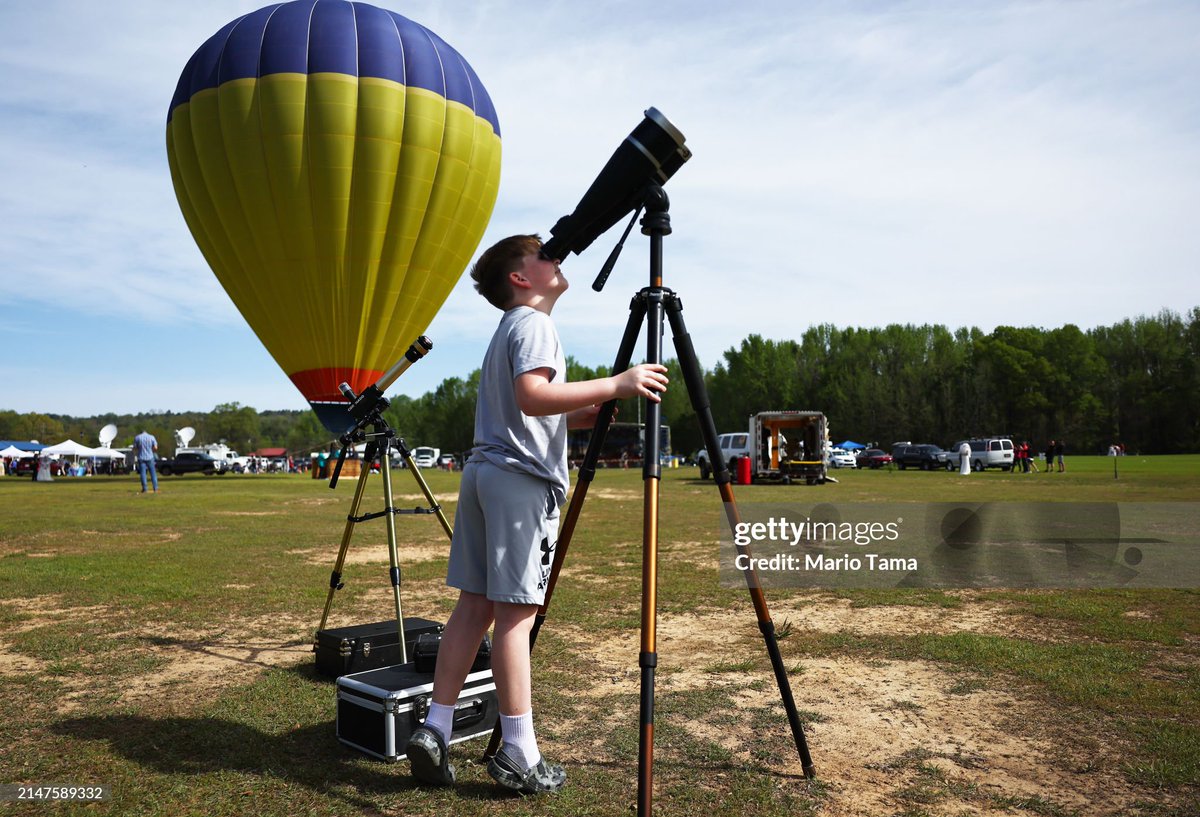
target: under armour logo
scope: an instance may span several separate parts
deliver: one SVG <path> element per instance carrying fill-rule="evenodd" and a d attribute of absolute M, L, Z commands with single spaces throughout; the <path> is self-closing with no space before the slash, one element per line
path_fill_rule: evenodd
<path fill-rule="evenodd" d="M 546 589 L 550 572 L 550 567 L 553 553 L 555 549 L 556 543 L 551 544 L 548 537 L 542 539 L 540 546 L 541 552 L 541 565 L 540 578 L 538 584 L 538 590 Z"/>

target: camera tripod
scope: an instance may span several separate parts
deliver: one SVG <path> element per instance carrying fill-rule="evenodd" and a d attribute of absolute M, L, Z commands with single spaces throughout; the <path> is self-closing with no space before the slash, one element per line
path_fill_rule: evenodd
<path fill-rule="evenodd" d="M 650 184 L 645 192 L 642 233 L 650 237 L 650 285 L 636 293 L 630 305 L 630 313 L 612 370 L 614 375 L 628 369 L 643 321 L 647 329 L 646 363 L 661 364 L 664 313 L 671 326 L 674 344 L 692 406 L 696 413 L 731 531 L 742 520 L 733 495 L 730 475 L 721 453 L 701 370 L 682 318 L 682 305 L 677 294 L 662 285 L 662 237 L 670 234 L 669 201 L 660 185 Z M 641 636 L 639 663 L 641 669 L 640 692 L 638 786 L 638 816 L 649 817 L 652 809 L 654 711 L 656 654 L 659 483 L 661 478 L 660 451 L 661 404 L 647 398 L 645 414 Z M 595 470 L 604 440 L 615 413 L 615 399 L 602 405 L 559 535 L 545 597 L 530 634 L 531 651 L 545 617 Z M 806 778 L 816 776 L 766 601 L 755 571 L 749 566 L 743 572 Z M 497 725 L 484 757 L 492 757 L 498 750 L 501 736 Z M 738 553 L 748 555 L 747 547 L 735 544 Z M 602 271 L 596 287 L 602 286 L 607 273 Z"/>
<path fill-rule="evenodd" d="M 326 602 L 317 633 L 324 631 L 336 591 L 343 587 L 342 572 L 354 528 L 359 523 L 381 517 L 385 517 L 390 565 L 389 575 L 392 587 L 402 664 L 408 661 L 408 656 L 400 591 L 401 575 L 394 516 L 404 514 L 435 514 L 448 538 L 452 538 L 452 527 L 413 459 L 410 450 L 383 416 L 383 412 L 389 405 L 378 384 L 369 387 L 356 397 L 346 384 L 342 384 L 342 392 L 353 402 L 351 411 L 356 421 L 354 427 L 338 438 L 342 445 L 329 488 L 335 488 L 350 446 L 363 441 L 367 443 L 362 462 L 365 467 L 360 473 L 346 522 L 337 558 L 330 577 Z M 390 459 L 393 446 L 398 452 L 430 506 L 399 510 L 394 506 Z M 359 515 L 372 462 L 379 457 L 384 490 L 384 510 Z M 406 358 L 384 377 L 393 380 L 432 346 L 423 336 L 410 347 Z"/>

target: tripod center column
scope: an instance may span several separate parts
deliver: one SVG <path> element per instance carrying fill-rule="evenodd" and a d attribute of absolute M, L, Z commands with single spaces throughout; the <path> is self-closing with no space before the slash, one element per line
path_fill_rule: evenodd
<path fill-rule="evenodd" d="M 645 398 L 643 479 L 644 483 L 642 628 L 640 664 L 641 671 L 638 817 L 649 817 L 652 809 L 655 672 L 657 664 L 656 643 L 658 532 L 658 507 L 660 478 L 661 402 Z M 663 236 L 671 232 L 667 198 L 661 187 L 653 186 L 648 192 L 642 232 L 650 237 L 650 286 L 642 291 L 646 305 L 647 363 L 661 364 L 666 291 L 662 285 L 662 258 Z"/>

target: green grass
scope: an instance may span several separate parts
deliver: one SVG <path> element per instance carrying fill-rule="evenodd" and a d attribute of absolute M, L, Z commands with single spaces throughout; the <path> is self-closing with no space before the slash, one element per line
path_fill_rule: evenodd
<path fill-rule="evenodd" d="M 639 627 L 642 547 L 640 471 L 600 471 L 594 484 L 607 498 L 590 498 L 534 657 L 539 734 L 573 752 L 571 786 L 559 797 L 530 801 L 502 797 L 467 750 L 459 753 L 461 785 L 450 791 L 415 790 L 404 767 L 379 763 L 345 750 L 333 736 L 333 686 L 315 675 L 305 644 L 320 617 L 354 482 L 332 493 L 322 481 L 281 475 L 164 478 L 159 496 L 136 496 L 136 479 L 61 479 L 49 484 L 0 478 L 0 719 L 0 782 L 109 784 L 115 799 L 87 809 L 98 813 L 185 815 L 515 814 L 587 815 L 626 812 L 634 801 L 638 744 L 636 693 L 619 692 L 588 656 L 591 642 L 633 633 Z M 806 685 L 805 661 L 841 656 L 880 665 L 899 660 L 927 662 L 948 673 L 951 698 L 1002 690 L 1042 704 L 1036 731 L 1069 746 L 1075 740 L 1104 740 L 1122 780 L 1143 802 L 1130 814 L 1192 814 L 1200 781 L 1200 598 L 1196 591 L 950 591 L 897 589 L 829 592 L 772 589 L 769 600 L 801 610 L 775 620 L 792 684 Z M 688 469 L 664 471 L 660 517 L 659 616 L 743 614 L 744 632 L 713 631 L 710 638 L 730 644 L 723 657 L 694 667 L 708 678 L 702 689 L 672 685 L 678 667 L 661 664 L 656 725 L 656 812 L 663 815 L 799 815 L 820 813 L 839 792 L 801 779 L 745 590 L 720 586 L 714 560 L 722 512 L 718 494 Z M 1200 457 L 1124 457 L 1114 480 L 1111 458 L 1070 457 L 1065 475 L 836 471 L 837 486 L 737 486 L 738 502 L 989 501 L 1140 502 L 1200 501 Z M 987 810 L 1053 815 L 1074 813 L 1055 797 L 1003 797 L 979 790 L 917 753 L 895 760 L 897 815 Z M 951 614 L 997 604 L 1024 627 L 1011 633 L 823 632 L 806 627 L 803 606 L 838 599 L 856 608 L 913 609 Z M 197 657 L 240 641 L 291 644 L 296 658 L 195 690 L 184 671 L 151 697 L 127 696 L 130 686 L 171 669 L 181 653 Z M 454 598 L 442 583 L 446 559 L 405 560 L 405 548 L 445 547 L 445 535 L 431 516 L 397 517 L 407 614 L 444 619 Z M 358 526 L 330 624 L 386 619 L 390 595 L 385 562 L 360 563 L 353 555 L 385 543 L 381 520 Z M 457 475 L 431 470 L 424 476 L 452 515 Z M 745 722 L 755 730 L 757 740 L 736 746 L 715 737 Z M 879 702 L 902 716 L 922 717 L 921 706 L 888 696 Z M 381 504 L 381 480 L 369 486 L 364 511 Z M 403 471 L 394 478 L 397 494 L 418 493 Z M 636 633 L 631 652 L 612 660 L 636 672 Z M 829 730 L 828 715 L 804 712 L 805 720 Z M 811 740 L 818 771 L 833 761 Z M 749 692 L 758 692 L 770 705 L 746 705 Z M 860 761 L 838 757 L 843 775 Z"/>

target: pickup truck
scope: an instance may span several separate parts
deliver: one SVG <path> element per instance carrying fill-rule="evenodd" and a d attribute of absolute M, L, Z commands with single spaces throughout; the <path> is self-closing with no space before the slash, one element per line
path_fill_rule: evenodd
<path fill-rule="evenodd" d="M 158 472 L 166 476 L 198 472 L 208 475 L 224 472 L 223 464 L 207 454 L 196 452 L 179 452 L 175 458 L 161 460 L 156 465 Z"/>

